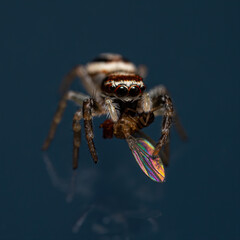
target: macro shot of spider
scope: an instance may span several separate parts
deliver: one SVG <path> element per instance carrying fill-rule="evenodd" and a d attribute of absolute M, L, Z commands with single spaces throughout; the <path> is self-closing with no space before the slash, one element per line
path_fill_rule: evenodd
<path fill-rule="evenodd" d="M 154 181 L 163 182 L 165 177 L 164 165 L 168 165 L 169 153 L 169 138 L 170 128 L 173 122 L 182 138 L 187 138 L 174 110 L 173 104 L 168 92 L 164 86 L 160 85 L 147 92 L 143 78 L 146 77 L 146 67 L 142 65 L 138 67 L 134 64 L 118 54 L 104 53 L 85 65 L 78 65 L 69 72 L 63 80 L 61 87 L 61 91 L 62 95 L 56 112 L 52 121 L 48 135 L 41 149 L 46 151 L 54 137 L 57 127 L 61 120 L 64 111 L 69 100 L 74 102 L 80 107 L 74 114 L 72 126 L 73 132 L 73 169 L 76 169 L 78 165 L 79 149 L 81 142 L 81 127 L 80 123 L 83 118 L 85 134 L 91 156 L 95 163 L 99 162 L 94 142 L 94 137 L 92 119 L 96 116 L 106 115 L 107 119 L 99 127 L 103 129 L 103 138 L 110 138 L 114 137 L 126 140 L 133 155 L 143 172 Z M 156 144 L 153 140 L 144 134 L 141 130 L 151 124 L 156 116 L 163 116 L 160 138 Z M 89 95 L 69 90 L 70 86 L 76 77 L 80 78 L 82 84 Z"/>

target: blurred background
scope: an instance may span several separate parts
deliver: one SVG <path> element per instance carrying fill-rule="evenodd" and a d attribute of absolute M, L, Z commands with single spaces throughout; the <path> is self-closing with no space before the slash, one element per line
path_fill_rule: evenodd
<path fill-rule="evenodd" d="M 239 214 L 239 119 L 239 45 L 240 35 L 239 2 L 218 0 L 206 1 L 145 1 L 139 0 L 131 1 L 95 1 L 2 1 L 0 18 L 1 32 L 0 44 L 1 48 L 1 105 L 0 216 L 0 239 L 98 239 L 103 240 L 162 239 L 166 240 L 177 239 L 240 239 Z M 112 52 L 122 54 L 137 64 L 147 64 L 149 73 L 145 81 L 149 89 L 159 84 L 163 84 L 169 89 L 180 117 L 189 137 L 188 142 L 182 142 L 173 129 L 171 137 L 171 157 L 169 166 L 166 170 L 166 183 L 157 184 L 144 175 L 134 159 L 125 141 L 117 139 L 107 140 L 102 139 L 102 133 L 98 126 L 105 118 L 94 119 L 96 149 L 99 155 L 99 163 L 95 166 L 88 151 L 86 142 L 83 137 L 80 153 L 79 168 L 74 174 L 71 169 L 72 145 L 72 117 L 77 107 L 70 102 L 49 151 L 45 154 L 40 150 L 47 133 L 59 99 L 59 85 L 63 77 L 74 65 L 86 63 L 102 52 Z M 156 141 L 160 135 L 161 117 L 144 131 Z M 73 89 L 83 91 L 82 85 L 75 81 Z"/>

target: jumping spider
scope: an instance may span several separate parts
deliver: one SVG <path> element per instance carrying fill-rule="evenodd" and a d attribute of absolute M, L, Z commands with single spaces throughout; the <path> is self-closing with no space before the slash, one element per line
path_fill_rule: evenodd
<path fill-rule="evenodd" d="M 111 138 L 114 136 L 118 138 L 126 139 L 135 158 L 144 172 L 155 181 L 163 181 L 164 177 L 164 173 L 156 173 L 155 175 L 161 175 L 161 179 L 149 176 L 151 171 L 158 171 L 157 167 L 155 163 L 160 162 L 161 171 L 164 171 L 161 160 L 158 155 L 161 151 L 166 165 L 168 161 L 168 155 L 169 133 L 171 125 L 176 116 L 174 110 L 172 101 L 165 87 L 161 85 L 156 87 L 148 92 L 145 91 L 146 87 L 143 80 L 146 74 L 146 68 L 143 66 L 136 67 L 133 63 L 127 60 L 120 55 L 107 53 L 101 55 L 85 65 L 79 65 L 72 69 L 64 79 L 61 86 L 62 96 L 55 114 L 47 137 L 41 149 L 46 150 L 54 137 L 57 126 L 61 119 L 69 99 L 80 106 L 79 110 L 74 114 L 72 127 L 73 129 L 73 169 L 76 169 L 78 165 L 79 149 L 81 141 L 81 127 L 80 122 L 83 117 L 85 131 L 85 135 L 91 155 L 95 163 L 99 162 L 93 139 L 94 138 L 92 122 L 92 117 L 103 115 L 107 115 L 107 119 L 100 126 L 103 130 L 103 138 Z M 161 136 L 155 147 L 147 137 L 142 133 L 139 130 L 150 125 L 154 120 L 155 116 L 163 115 Z M 68 90 L 75 77 L 79 77 L 89 96 L 78 92 Z M 177 127 L 184 138 L 184 133 L 177 120 Z"/>

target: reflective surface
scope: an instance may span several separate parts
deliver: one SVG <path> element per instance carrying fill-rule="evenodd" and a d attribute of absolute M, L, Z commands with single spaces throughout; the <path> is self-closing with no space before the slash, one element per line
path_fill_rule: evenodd
<path fill-rule="evenodd" d="M 154 2 L 140 1 L 103 2 L 95 1 L 91 3 L 69 2 L 35 2 L 25 3 L 18 1 L 2 4 L 0 18 L 2 33 L 1 40 L 1 134 L 0 187 L 1 194 L 0 217 L 0 239 L 167 239 L 239 239 L 239 108 L 239 5 L 225 1 Z M 78 109 L 70 103 L 59 127 L 54 141 L 46 155 L 39 151 L 46 135 L 59 98 L 58 89 L 62 77 L 76 64 L 87 62 L 102 52 L 119 52 L 137 64 L 147 64 L 149 72 L 146 82 L 148 89 L 163 83 L 169 90 L 190 140 L 186 143 L 182 142 L 173 130 L 171 137 L 171 157 L 169 166 L 166 170 L 166 182 L 160 184 L 152 181 L 142 173 L 125 141 L 102 139 L 102 132 L 98 127 L 106 118 L 99 118 L 94 121 L 96 145 L 100 161 L 96 166 L 90 158 L 85 139 L 80 150 L 79 170 L 73 175 L 71 168 L 72 134 L 71 128 L 73 113 Z M 161 121 L 159 117 L 145 132 L 155 140 L 159 139 Z M 77 81 L 72 88 L 82 90 Z"/>

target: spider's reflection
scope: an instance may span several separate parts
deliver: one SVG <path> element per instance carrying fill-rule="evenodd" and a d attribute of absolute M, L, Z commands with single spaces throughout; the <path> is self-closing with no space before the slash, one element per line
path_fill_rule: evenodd
<path fill-rule="evenodd" d="M 131 170 L 123 165 L 116 167 L 116 171 L 112 171 L 112 181 L 106 180 L 99 169 L 89 168 L 83 168 L 73 171 L 72 176 L 68 179 L 60 178 L 49 157 L 45 154 L 43 158 L 49 176 L 54 187 L 63 192 L 66 196 L 66 201 L 70 203 L 74 200 L 74 197 L 80 197 L 83 204 L 78 220 L 73 225 L 72 231 L 75 233 L 85 231 L 89 234 L 100 236 L 100 239 L 108 239 L 109 236 L 119 239 L 131 239 L 127 237 L 133 234 L 141 234 L 141 231 L 157 233 L 159 230 L 159 220 L 161 216 L 161 200 L 163 196 L 163 187 L 158 184 L 153 183 L 149 181 L 142 183 L 137 180 L 137 176 L 131 173 Z M 119 183 L 119 178 L 122 181 Z"/>
<path fill-rule="evenodd" d="M 97 173 L 97 172 L 94 168 L 84 169 L 84 171 L 81 171 L 81 174 L 79 174 L 79 170 L 72 171 L 72 176 L 68 179 L 64 179 L 60 177 L 59 176 L 50 159 L 48 155 L 46 153 L 43 155 L 43 159 L 49 176 L 54 187 L 55 187 L 61 191 L 66 194 L 66 201 L 71 203 L 75 195 L 79 195 L 86 198 L 91 198 L 93 195 L 93 185 L 95 181 Z"/>

